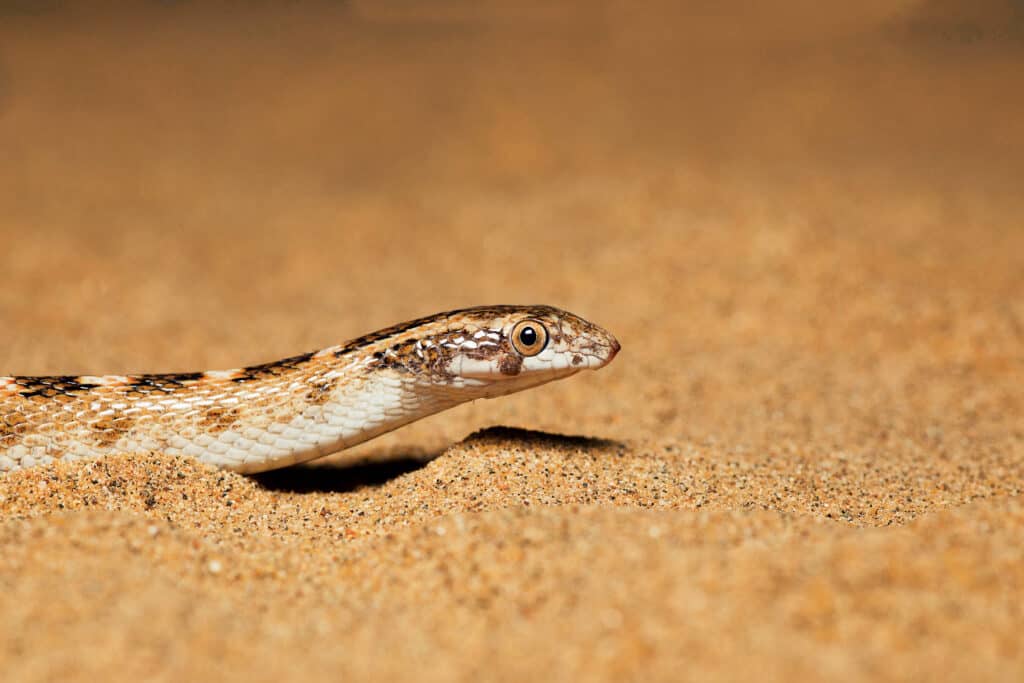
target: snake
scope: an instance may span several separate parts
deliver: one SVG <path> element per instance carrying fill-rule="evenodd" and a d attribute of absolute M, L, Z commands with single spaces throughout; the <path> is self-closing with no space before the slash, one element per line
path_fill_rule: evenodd
<path fill-rule="evenodd" d="M 452 310 L 394 325 L 338 345 L 272 362 L 235 369 L 166 374 L 23 376 L 0 376 L 0 473 L 54 463 L 148 451 L 191 457 L 216 467 L 242 473 L 255 473 L 313 460 L 346 449 L 412 422 L 471 400 L 503 396 L 609 364 L 620 350 L 619 342 L 606 330 L 572 313 L 547 305 L 494 305 Z"/>

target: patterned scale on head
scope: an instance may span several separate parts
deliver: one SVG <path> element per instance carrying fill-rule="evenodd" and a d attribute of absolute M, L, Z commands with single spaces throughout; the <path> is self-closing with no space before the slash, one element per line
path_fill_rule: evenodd
<path fill-rule="evenodd" d="M 233 370 L 167 374 L 90 376 L 0 377 L 0 472 L 52 462 L 147 450 L 190 456 L 217 466 L 243 472 L 267 470 L 328 455 L 434 413 L 473 399 L 497 397 L 608 364 L 620 348 L 610 333 L 570 313 L 546 306 L 492 306 L 451 311 L 393 326 L 340 345 L 278 361 Z"/>
<path fill-rule="evenodd" d="M 393 344 L 372 354 L 367 360 L 368 365 L 415 373 L 428 382 L 470 389 L 484 397 L 500 396 L 572 375 L 583 369 L 602 367 L 613 359 L 620 345 L 607 331 L 577 316 L 549 306 L 499 306 L 452 311 L 405 324 L 395 334 Z M 357 340 L 343 348 L 360 347 L 364 340 Z"/>

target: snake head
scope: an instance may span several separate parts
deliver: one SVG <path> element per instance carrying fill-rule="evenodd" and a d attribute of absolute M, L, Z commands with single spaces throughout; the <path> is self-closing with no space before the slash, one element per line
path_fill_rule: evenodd
<path fill-rule="evenodd" d="M 485 387 L 484 395 L 489 397 L 502 395 L 572 375 L 583 369 L 598 369 L 610 363 L 620 349 L 618 341 L 606 330 L 574 314 L 548 306 L 501 306 L 465 310 L 450 314 L 448 331 L 444 340 L 447 352 L 446 370 L 452 379 L 467 386 Z"/>

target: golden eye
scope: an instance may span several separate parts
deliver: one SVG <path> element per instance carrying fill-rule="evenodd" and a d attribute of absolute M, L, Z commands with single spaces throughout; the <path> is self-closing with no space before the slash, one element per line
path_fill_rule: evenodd
<path fill-rule="evenodd" d="M 533 356 L 538 354 L 546 347 L 548 340 L 548 333 L 544 325 L 535 320 L 523 320 L 516 324 L 512 331 L 511 340 L 513 346 L 522 356 Z"/>

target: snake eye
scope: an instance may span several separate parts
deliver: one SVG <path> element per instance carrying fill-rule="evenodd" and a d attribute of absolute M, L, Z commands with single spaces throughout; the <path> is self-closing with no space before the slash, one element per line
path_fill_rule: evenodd
<path fill-rule="evenodd" d="M 547 329 L 540 323 L 534 320 L 525 320 L 517 323 L 512 332 L 511 339 L 513 347 L 523 356 L 533 356 L 539 354 L 546 346 L 548 339 Z"/>

